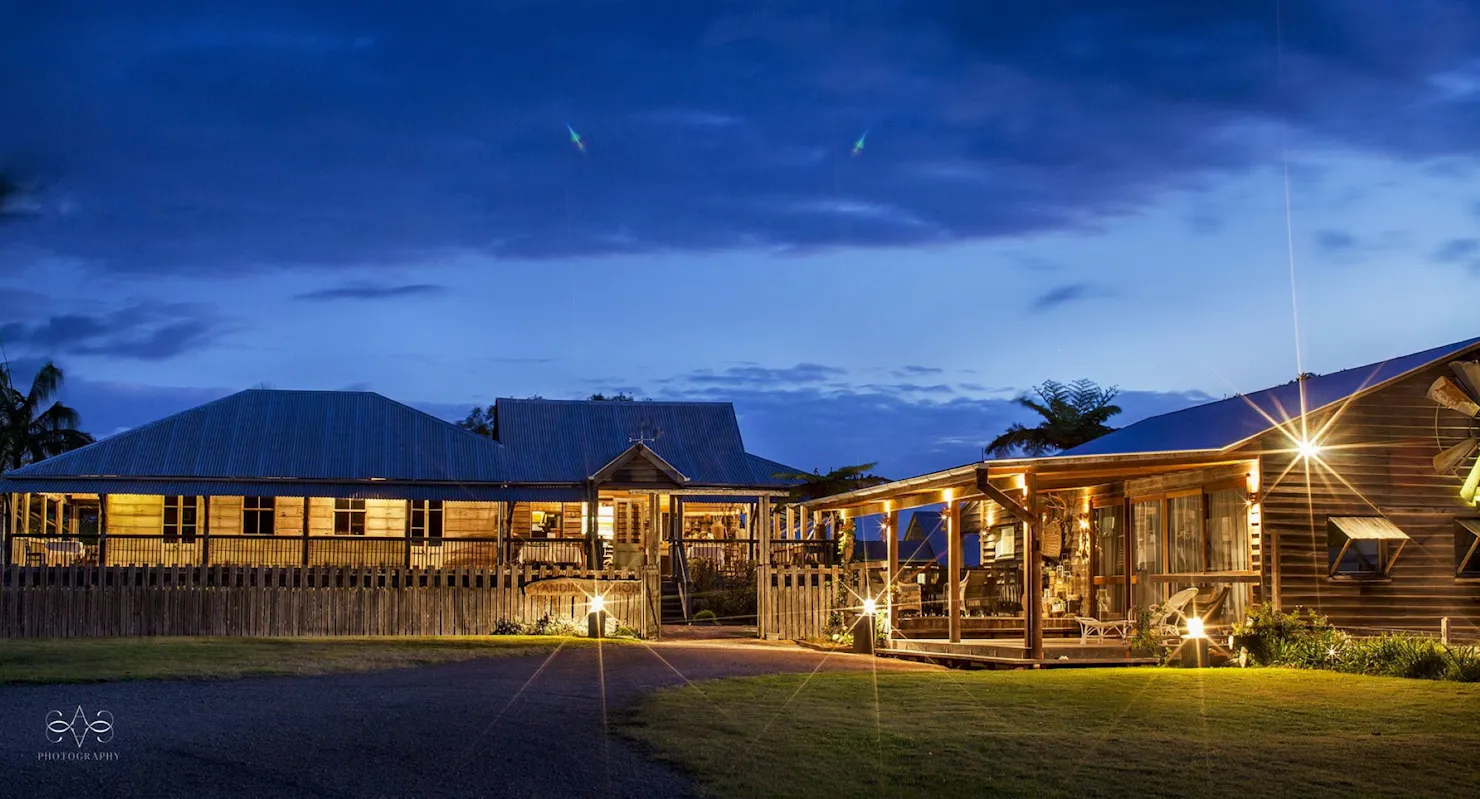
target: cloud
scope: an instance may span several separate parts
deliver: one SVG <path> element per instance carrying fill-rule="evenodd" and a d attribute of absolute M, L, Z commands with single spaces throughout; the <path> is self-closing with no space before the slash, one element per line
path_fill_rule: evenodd
<path fill-rule="evenodd" d="M 198 305 L 143 302 L 100 313 L 53 313 L 33 322 L 13 322 L 0 324 L 0 341 L 18 346 L 22 351 L 49 355 L 64 354 L 110 356 L 154 361 L 163 360 L 215 344 L 226 330 L 217 313 Z"/>
<path fill-rule="evenodd" d="M 1355 263 L 1360 262 L 1372 255 L 1404 248 L 1409 245 L 1409 236 L 1399 231 L 1390 231 L 1369 235 L 1358 235 L 1345 230 L 1325 229 L 1315 233 L 1315 245 L 1319 254 L 1327 260 L 1335 262 Z"/>
<path fill-rule="evenodd" d="M 1316 246 L 1323 255 L 1330 256 L 1340 256 L 1348 253 L 1359 244 L 1356 236 L 1345 231 L 1337 230 L 1323 230 L 1316 233 Z"/>
<path fill-rule="evenodd" d="M 367 300 L 389 299 L 440 294 L 445 292 L 445 287 L 432 284 L 411 284 L 391 286 L 377 286 L 366 284 L 354 284 L 316 290 L 295 295 L 294 299 L 302 301 Z"/>
<path fill-rule="evenodd" d="M 1102 287 L 1086 283 L 1072 283 L 1055 287 L 1038 296 L 1030 305 L 1030 309 L 1036 313 L 1046 312 L 1070 303 L 1095 298 L 1109 296 L 1110 292 Z"/>
<path fill-rule="evenodd" d="M 1001 4 L 884 2 L 835 14 L 822 2 L 785 3 L 764 13 L 717 3 L 424 3 L 415 7 L 330 0 L 307 10 L 289 0 L 219 2 L 184 15 L 166 0 L 25 5 L 0 28 L 0 53 L 29 79 L 0 84 L 0 106 L 7 110 L 0 151 L 34 151 L 53 169 L 44 182 L 69 207 L 7 225 L 10 242 L 110 270 L 219 274 L 248 269 L 397 265 L 468 253 L 504 258 L 548 258 L 642 252 L 892 247 L 1089 229 L 1209 178 L 1268 166 L 1285 139 L 1418 163 L 1475 156 L 1471 79 L 1480 8 L 1465 0 L 1377 3 L 1313 0 L 1285 8 L 1283 74 L 1276 72 L 1269 5 L 1256 3 L 1188 4 L 1162 0 Z M 571 148 L 564 126 L 569 119 L 588 140 L 586 154 Z M 852 159 L 848 148 L 862 129 L 871 129 L 867 153 Z"/>
<path fill-rule="evenodd" d="M 1461 238 L 1450 239 L 1439 246 L 1430 257 L 1433 261 L 1443 264 L 1457 264 L 1467 267 L 1470 271 L 1480 272 L 1480 238 L 1465 237 Z"/>
<path fill-rule="evenodd" d="M 944 370 L 940 368 L 917 365 L 908 365 L 892 371 L 893 376 L 904 378 L 909 378 L 942 374 Z"/>
<path fill-rule="evenodd" d="M 792 367 L 774 368 L 751 364 L 731 367 L 718 371 L 702 369 L 663 382 L 673 385 L 703 386 L 732 388 L 781 387 L 802 384 L 814 384 L 841 377 L 847 374 L 846 370 L 814 363 L 800 363 Z"/>

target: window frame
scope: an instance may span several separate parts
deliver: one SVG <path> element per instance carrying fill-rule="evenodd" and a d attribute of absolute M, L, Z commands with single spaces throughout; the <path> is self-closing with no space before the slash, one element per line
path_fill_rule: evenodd
<path fill-rule="evenodd" d="M 1459 517 L 1455 519 L 1455 579 L 1465 581 L 1480 581 L 1480 518 Z"/>
<path fill-rule="evenodd" d="M 1327 535 L 1328 569 L 1326 576 L 1328 580 L 1339 582 L 1370 583 L 1391 583 L 1393 567 L 1411 538 L 1399 539 L 1396 547 L 1389 546 L 1394 539 L 1365 538 L 1353 539 L 1335 523 L 1334 516 L 1326 516 Z M 1348 571 L 1340 568 L 1348 552 L 1356 552 L 1359 558 L 1363 559 L 1363 551 L 1368 544 L 1375 548 L 1374 569 L 1370 571 Z M 1333 545 L 1337 535 L 1343 541 L 1339 548 Z"/>
<path fill-rule="evenodd" d="M 407 517 L 407 536 L 413 546 L 441 546 L 445 535 L 445 506 L 443 500 L 412 500 L 408 502 Z"/>
<path fill-rule="evenodd" d="M 337 536 L 357 536 L 364 537 L 366 533 L 367 512 L 365 499 L 341 499 L 335 498 L 334 505 L 333 534 Z M 341 519 L 345 520 L 341 531 Z M 358 530 L 356 530 L 356 522 L 358 522 Z"/>
<path fill-rule="evenodd" d="M 187 544 L 192 545 L 197 542 L 200 529 L 200 497 L 184 495 L 165 495 L 163 499 L 163 510 L 161 518 L 161 534 L 164 544 Z M 191 519 L 187 525 L 185 517 L 188 510 Z M 170 520 L 173 512 L 173 521 Z"/>
<path fill-rule="evenodd" d="M 276 503 L 276 497 L 256 496 L 243 496 L 241 531 L 243 535 L 249 535 L 255 537 L 269 537 L 275 535 Z M 263 530 L 263 521 L 267 530 Z"/>

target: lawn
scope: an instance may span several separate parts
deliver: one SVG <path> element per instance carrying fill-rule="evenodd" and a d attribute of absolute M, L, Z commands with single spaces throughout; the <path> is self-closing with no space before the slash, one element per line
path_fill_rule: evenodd
<path fill-rule="evenodd" d="M 786 796 L 1183 796 L 1480 795 L 1480 686 L 1278 669 L 1140 669 L 949 672 L 878 674 L 844 674 L 747 678 L 702 683 L 650 694 L 629 712 L 623 731 L 661 758 L 692 774 L 706 794 Z"/>
<path fill-rule="evenodd" d="M 0 641 L 0 684 L 88 682 L 142 679 L 214 679 L 269 675 L 305 675 L 390 669 L 479 658 L 545 653 L 558 646 L 594 646 L 589 639 L 546 636 L 502 636 L 494 637 L 312 638 L 194 638 L 178 637 L 74 639 L 15 639 Z"/>

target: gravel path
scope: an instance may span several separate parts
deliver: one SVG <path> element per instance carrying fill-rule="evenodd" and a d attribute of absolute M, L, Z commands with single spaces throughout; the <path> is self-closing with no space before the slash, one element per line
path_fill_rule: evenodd
<path fill-rule="evenodd" d="M 870 669 L 869 659 L 757 642 L 670 643 L 561 651 L 552 657 L 499 658 L 368 674 L 213 681 L 0 687 L 0 795 L 23 797 L 149 797 L 237 795 L 341 797 L 392 796 L 499 796 L 503 797 L 686 796 L 693 792 L 687 780 L 664 765 L 650 762 L 622 739 L 604 734 L 601 662 L 605 667 L 605 701 L 610 717 L 642 692 L 695 679 L 774 673 Z M 79 704 L 88 713 L 111 711 L 117 729 L 110 744 L 50 743 L 44 733 L 48 711 L 61 710 L 68 721 Z M 98 762 L 42 760 L 40 754 L 66 752 L 116 752 L 116 759 Z M 923 669 L 928 667 L 880 659 L 879 669 Z"/>

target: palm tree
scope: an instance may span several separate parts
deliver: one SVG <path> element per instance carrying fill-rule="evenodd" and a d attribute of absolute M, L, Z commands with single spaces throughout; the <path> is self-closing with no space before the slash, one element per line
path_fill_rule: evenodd
<path fill-rule="evenodd" d="M 772 476 L 777 479 L 799 481 L 792 488 L 787 502 L 796 503 L 882 484 L 889 482 L 888 478 L 870 473 L 877 463 L 867 463 L 837 468 L 825 474 L 815 470 L 811 473 L 800 472 L 794 473 L 777 473 Z"/>
<path fill-rule="evenodd" d="M 92 443 L 95 438 L 79 429 L 79 413 L 60 402 L 51 401 L 62 385 L 64 378 L 62 370 L 49 361 L 43 365 L 33 379 L 29 391 L 23 393 L 15 386 L 9 362 L 0 362 L 0 472 L 11 470 Z"/>
<path fill-rule="evenodd" d="M 1089 379 L 1079 379 L 1067 385 L 1050 380 L 1034 388 L 1038 400 L 1024 394 L 1016 400 L 1018 404 L 1039 414 L 1044 419 L 1034 428 L 1016 422 L 985 447 L 988 452 L 998 458 L 1021 452 L 1031 457 L 1066 450 L 1114 431 L 1106 422 L 1122 410 L 1111 402 L 1118 394 L 1118 387 L 1102 388 Z"/>

